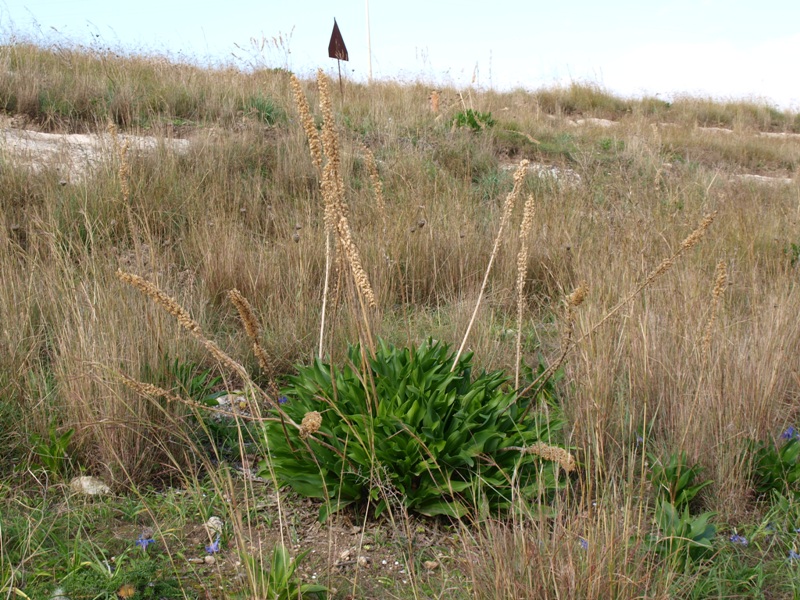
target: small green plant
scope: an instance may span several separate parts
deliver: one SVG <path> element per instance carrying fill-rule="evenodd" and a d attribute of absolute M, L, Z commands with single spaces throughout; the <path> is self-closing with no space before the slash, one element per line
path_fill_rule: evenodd
<path fill-rule="evenodd" d="M 463 516 L 471 505 L 495 511 L 509 508 L 514 490 L 524 497 L 547 502 L 559 486 L 559 463 L 569 470 L 574 466 L 567 450 L 551 445 L 551 437 L 564 423 L 555 404 L 545 408 L 541 397 L 520 397 L 508 387 L 508 379 L 501 371 L 472 376 L 471 354 L 464 354 L 454 367 L 454 355 L 445 344 L 430 341 L 417 348 L 398 348 L 380 343 L 374 357 L 365 359 L 359 346 L 350 347 L 348 364 L 341 368 L 318 361 L 298 368 L 275 420 L 265 426 L 273 469 L 280 485 L 288 485 L 301 495 L 326 500 L 319 517 L 353 503 L 371 502 L 378 515 L 393 501 L 421 514 Z M 286 417 L 301 425 L 299 429 L 287 426 Z"/>
<path fill-rule="evenodd" d="M 205 403 L 209 400 L 219 397 L 220 393 L 215 391 L 223 382 L 222 376 L 214 375 L 211 370 L 202 368 L 193 362 L 182 362 L 177 358 L 171 362 L 167 362 L 167 370 L 178 384 L 180 393 L 197 402 Z"/>
<path fill-rule="evenodd" d="M 487 202 L 491 202 L 502 196 L 503 191 L 508 190 L 508 184 L 512 176 L 508 172 L 498 169 L 481 174 L 478 178 L 474 185 L 477 192 L 480 196 L 482 201 Z"/>
<path fill-rule="evenodd" d="M 305 598 L 325 598 L 327 594 L 327 587 L 317 584 L 305 584 L 301 583 L 296 573 L 297 568 L 309 551 L 302 552 L 292 561 L 287 550 L 281 543 L 274 547 L 269 573 L 265 573 L 258 558 L 250 555 L 244 555 L 244 561 L 251 576 L 254 587 L 254 597 L 275 600 L 299 600 Z"/>
<path fill-rule="evenodd" d="M 469 108 L 464 111 L 459 112 L 452 118 L 451 123 L 453 128 L 462 127 L 468 127 L 475 133 L 494 126 L 496 122 L 493 118 L 490 112 L 482 113 Z"/>
<path fill-rule="evenodd" d="M 788 255 L 790 260 L 791 267 L 795 267 L 800 260 L 800 243 L 794 243 L 792 242 L 785 248 L 784 253 Z"/>
<path fill-rule="evenodd" d="M 67 451 L 70 442 L 75 432 L 74 428 L 71 428 L 61 434 L 57 434 L 56 425 L 51 425 L 47 437 L 42 436 L 35 434 L 32 437 L 33 448 L 36 459 L 42 468 L 48 473 L 53 476 L 62 478 L 66 476 L 69 468 L 69 457 Z"/>
<path fill-rule="evenodd" d="M 177 382 L 178 393 L 200 404 L 211 407 L 218 407 L 222 397 L 228 394 L 227 390 L 219 388 L 224 384 L 223 377 L 214 374 L 212 370 L 203 368 L 192 362 L 184 362 L 177 359 L 171 362 L 165 360 L 167 373 L 164 379 L 168 386 L 174 386 Z M 202 422 L 197 433 L 203 443 L 211 443 L 218 452 L 227 455 L 238 455 L 240 449 L 239 438 L 241 431 L 231 412 L 231 418 L 224 418 L 218 413 L 205 413 L 200 415 Z"/>
<path fill-rule="evenodd" d="M 800 498 L 793 495 L 784 495 L 777 491 L 773 491 L 770 497 L 770 509 L 765 518 L 771 528 L 772 528 L 778 533 L 784 533 L 789 532 L 793 538 L 799 533 L 800 525 Z"/>
<path fill-rule="evenodd" d="M 773 492 L 778 492 L 785 495 L 797 495 L 800 490 L 798 486 L 800 479 L 800 435 L 794 427 L 790 427 L 779 437 L 784 443 L 779 447 L 775 441 L 761 442 L 751 441 L 749 445 L 752 461 L 752 478 L 756 491 L 762 495 L 767 495 Z"/>
<path fill-rule="evenodd" d="M 246 98 L 241 104 L 242 110 L 246 116 L 252 116 L 267 125 L 274 125 L 279 121 L 285 119 L 285 114 L 281 108 L 270 98 L 258 95 Z"/>
<path fill-rule="evenodd" d="M 185 597 L 179 582 L 173 577 L 165 575 L 164 571 L 169 569 L 168 563 L 160 558 L 152 559 L 148 553 L 137 552 L 129 556 L 127 551 L 114 557 L 113 563 L 100 555 L 93 560 L 87 560 L 81 563 L 80 567 L 74 570 L 61 582 L 65 595 L 71 598 L 90 598 L 108 600 L 120 598 L 175 599 Z"/>
<path fill-rule="evenodd" d="M 710 521 L 715 513 L 708 512 L 696 517 L 692 516 L 687 506 L 681 513 L 672 503 L 666 500 L 660 500 L 656 505 L 655 517 L 658 533 L 649 535 L 647 542 L 651 549 L 677 566 L 684 566 L 709 555 L 713 548 L 712 543 L 716 533 L 716 527 Z"/>
<path fill-rule="evenodd" d="M 652 484 L 660 497 L 669 502 L 679 510 L 689 506 L 690 502 L 694 499 L 701 490 L 711 484 L 711 480 L 695 483 L 696 478 L 704 469 L 698 464 L 690 465 L 685 451 L 680 453 L 672 453 L 664 459 L 660 459 L 652 454 L 648 454 L 650 465 L 650 479 Z"/>
<path fill-rule="evenodd" d="M 602 138 L 598 143 L 599 148 L 604 152 L 608 153 L 613 152 L 618 152 L 624 150 L 625 145 L 624 141 L 613 138 Z"/>

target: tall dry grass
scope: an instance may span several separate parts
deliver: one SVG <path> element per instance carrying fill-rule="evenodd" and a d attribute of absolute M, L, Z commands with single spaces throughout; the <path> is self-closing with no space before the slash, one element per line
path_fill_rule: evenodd
<path fill-rule="evenodd" d="M 686 98 L 666 106 L 652 100 L 624 101 L 576 85 L 567 90 L 459 95 L 455 90 L 441 90 L 439 113 L 431 113 L 425 86 L 382 83 L 367 87 L 345 81 L 344 100 L 332 89 L 329 123 L 338 136 L 338 169 L 347 203 L 347 220 L 377 304 L 370 321 L 371 334 L 404 344 L 429 336 L 458 343 L 473 322 L 467 343 L 480 367 L 514 370 L 518 360 L 535 367 L 540 351 L 550 365 L 564 358 L 563 407 L 569 422 L 569 442 L 582 463 L 579 500 L 560 508 L 554 523 L 532 514 L 512 526 L 501 521 L 477 530 L 467 553 L 483 551 L 473 572 L 475 597 L 660 597 L 670 583 L 635 556 L 640 549 L 625 542 L 643 525 L 647 493 L 637 488 L 643 475 L 636 434 L 646 430 L 648 451 L 686 451 L 715 482 L 701 500 L 730 524 L 755 507 L 740 453 L 747 438 L 773 436 L 798 417 L 800 338 L 797 263 L 790 245 L 800 243 L 797 163 L 800 141 L 756 136 L 757 131 L 794 131 L 795 116 L 744 104 L 721 105 Z M 32 173 L 3 157 L 0 172 L 0 382 L 19 419 L 8 434 L 21 442 L 51 426 L 77 428 L 74 458 L 93 472 L 141 481 L 193 459 L 181 440 L 168 434 L 188 417 L 185 408 L 155 404 L 128 389 L 112 371 L 143 379 L 169 355 L 216 368 L 215 358 L 163 312 L 116 279 L 117 268 L 145 277 L 184 305 L 208 337 L 255 375 L 281 376 L 318 353 L 327 255 L 324 198 L 301 120 L 296 119 L 289 76 L 283 72 L 210 71 L 164 61 L 17 45 L 0 49 L 0 106 L 47 130 L 105 130 L 109 118 L 125 130 L 191 137 L 191 147 L 182 155 L 162 146 L 152 153 L 128 152 L 127 200 L 114 153 L 89 178 L 62 186 L 55 167 Z M 512 177 L 502 166 L 522 159 L 573 170 L 575 178 L 527 176 L 518 193 L 537 201 L 526 249 L 514 231 L 493 251 Z M 325 350 L 337 361 L 360 332 L 359 318 L 342 303 L 329 304 Z M 478 134 L 451 128 L 448 119 L 468 102 L 497 116 L 497 127 Z M 240 290 L 260 322 L 259 351 L 240 326 L 240 314 L 227 300 L 230 289 Z M 709 213 L 717 214 L 705 237 L 661 272 L 659 268 Z M 244 106 L 253 98 L 268 98 L 283 116 L 271 126 Z M 747 170 L 794 177 L 794 184 L 764 186 L 734 177 Z M 313 123 L 323 121 L 315 82 L 299 81 Z M 614 129 L 574 128 L 567 120 L 578 115 L 616 119 Z M 564 300 L 585 280 L 590 292 L 566 321 Z M 116 83 L 111 104 L 99 104 L 109 79 Z M 697 126 L 733 126 L 733 134 L 702 131 Z M 720 262 L 726 266 L 727 280 L 714 292 Z M 376 171 L 383 188 L 383 203 L 374 198 Z M 524 207 L 517 206 L 508 219 L 520 224 Z M 588 555 L 576 543 L 576 534 L 590 542 Z"/>

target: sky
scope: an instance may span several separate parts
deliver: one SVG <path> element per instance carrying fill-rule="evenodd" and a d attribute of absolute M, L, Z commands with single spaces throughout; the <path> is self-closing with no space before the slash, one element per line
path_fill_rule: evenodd
<path fill-rule="evenodd" d="M 800 3 L 796 0 L 589 0 L 554 1 L 348 0 L 229 0 L 225 2 L 205 0 L 138 0 L 134 3 L 102 0 L 0 0 L 0 32 L 4 39 L 32 39 L 42 44 L 77 43 L 118 51 L 157 54 L 198 63 L 234 63 L 242 68 L 285 67 L 304 77 L 321 67 L 335 74 L 337 64 L 326 53 L 335 17 L 348 49 L 350 60 L 342 65 L 342 73 L 354 80 L 367 81 L 371 64 L 373 78 L 500 90 L 522 88 L 531 90 L 576 82 L 593 84 L 625 97 L 656 96 L 667 100 L 682 95 L 766 102 L 782 109 L 800 110 Z"/>

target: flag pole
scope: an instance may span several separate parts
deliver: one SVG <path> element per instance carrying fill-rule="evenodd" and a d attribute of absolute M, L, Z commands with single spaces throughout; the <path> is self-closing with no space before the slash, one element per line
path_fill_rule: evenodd
<path fill-rule="evenodd" d="M 369 5 L 369 0 L 366 0 L 366 14 L 367 36 L 368 65 L 368 80 L 370 84 L 372 81 L 372 71 L 371 48 L 370 28 Z"/>
<path fill-rule="evenodd" d="M 337 58 L 338 73 L 340 89 L 340 94 L 343 100 L 343 86 L 341 72 L 341 60 Z"/>

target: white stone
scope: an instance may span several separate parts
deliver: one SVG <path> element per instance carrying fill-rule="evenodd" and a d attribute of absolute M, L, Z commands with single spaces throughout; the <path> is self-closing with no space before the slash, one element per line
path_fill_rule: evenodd
<path fill-rule="evenodd" d="M 583 119 L 577 119 L 574 123 L 577 125 L 586 125 L 595 126 L 603 128 L 609 128 L 617 125 L 617 122 L 606 119 L 598 118 L 587 118 Z"/>
<path fill-rule="evenodd" d="M 75 492 L 92 496 L 99 495 L 110 494 L 111 490 L 104 482 L 97 478 L 90 476 L 80 476 L 71 480 L 70 485 L 71 489 Z"/>
<path fill-rule="evenodd" d="M 211 516 L 205 524 L 205 526 L 212 538 L 221 535 L 224 525 L 222 519 L 216 516 Z"/>
<path fill-rule="evenodd" d="M 773 138 L 794 139 L 800 139 L 800 134 L 796 133 L 782 132 L 760 132 L 760 136 Z"/>
<path fill-rule="evenodd" d="M 742 174 L 737 177 L 743 180 L 766 184 L 780 184 L 789 185 L 794 182 L 792 178 L 784 177 L 772 177 L 753 174 Z"/>

